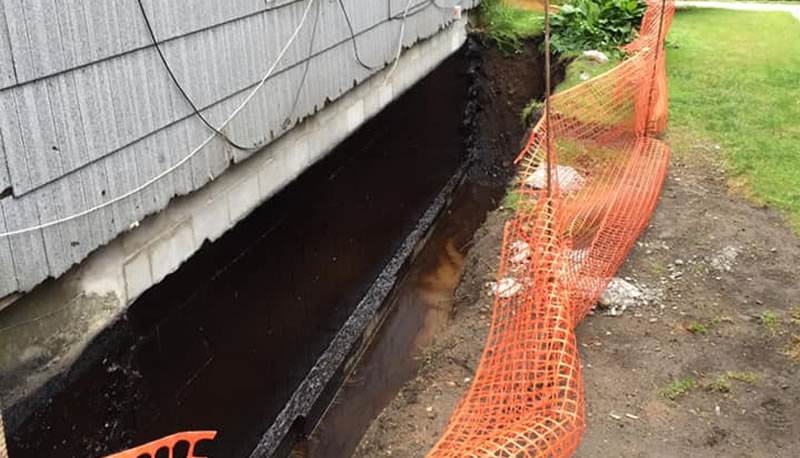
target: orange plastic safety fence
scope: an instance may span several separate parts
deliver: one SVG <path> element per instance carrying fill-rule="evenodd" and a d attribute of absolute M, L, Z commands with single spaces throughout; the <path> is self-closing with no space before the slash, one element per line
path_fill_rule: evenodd
<path fill-rule="evenodd" d="M 190 432 L 184 432 L 171 435 L 126 451 L 111 455 L 105 458 L 138 458 L 142 457 L 155 458 L 158 452 L 163 449 L 169 450 L 167 456 L 171 458 L 175 457 L 175 449 L 178 444 L 183 443 L 188 444 L 188 449 L 187 458 L 204 458 L 199 456 L 195 455 L 195 448 L 198 442 L 205 440 L 212 440 L 217 436 L 217 431 L 194 431 Z"/>
<path fill-rule="evenodd" d="M 7 449 L 3 422 L 2 411 L 0 411 L 0 458 L 8 458 L 8 454 Z"/>
<path fill-rule="evenodd" d="M 663 45 L 675 9 L 672 1 L 649 0 L 638 39 L 624 48 L 629 57 L 611 71 L 551 97 L 552 192 L 549 196 L 544 188 L 546 126 L 543 119 L 535 128 L 518 161 L 521 166 L 518 181 L 519 204 L 513 220 L 506 224 L 492 321 L 484 352 L 470 389 L 452 415 L 444 433 L 428 456 L 437 457 L 569 456 L 577 449 L 585 423 L 581 366 L 574 330 L 579 321 L 591 310 L 645 227 L 655 207 L 666 174 L 669 152 L 667 146 L 655 138 L 667 125 L 667 91 Z"/>

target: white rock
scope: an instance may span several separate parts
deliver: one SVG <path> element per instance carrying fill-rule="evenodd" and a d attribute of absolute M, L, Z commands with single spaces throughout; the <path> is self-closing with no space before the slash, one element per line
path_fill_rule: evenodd
<path fill-rule="evenodd" d="M 554 182 L 556 179 L 562 193 L 567 194 L 576 192 L 583 187 L 585 180 L 575 169 L 567 166 L 558 165 L 554 171 Z M 538 168 L 535 172 L 525 179 L 525 184 L 535 189 L 542 189 L 546 187 L 547 183 L 547 175 L 546 168 L 542 166 Z"/>
<path fill-rule="evenodd" d="M 740 253 L 740 250 L 733 246 L 727 246 L 711 260 L 711 266 L 718 271 L 731 271 L 733 265 L 735 265 L 735 261 Z"/>
<path fill-rule="evenodd" d="M 588 59 L 598 63 L 605 63 L 609 61 L 609 58 L 602 52 L 595 50 L 589 50 L 583 52 L 583 56 Z"/>
<path fill-rule="evenodd" d="M 495 290 L 496 294 L 503 298 L 508 298 L 513 296 L 518 293 L 522 286 L 521 284 L 512 279 L 508 278 L 504 278 L 499 281 L 495 286 Z"/>
<path fill-rule="evenodd" d="M 510 245 L 510 249 L 511 257 L 510 259 L 512 263 L 517 264 L 521 263 L 528 259 L 530 255 L 530 249 L 529 245 L 525 241 L 517 240 Z"/>
<path fill-rule="evenodd" d="M 608 309 L 607 314 L 613 316 L 621 315 L 627 308 L 641 306 L 650 304 L 656 301 L 661 295 L 659 291 L 647 289 L 645 286 L 637 286 L 619 277 L 615 277 L 611 281 L 597 304 Z"/>

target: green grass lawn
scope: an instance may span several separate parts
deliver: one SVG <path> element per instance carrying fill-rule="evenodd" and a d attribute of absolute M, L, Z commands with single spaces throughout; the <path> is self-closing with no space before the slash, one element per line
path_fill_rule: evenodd
<path fill-rule="evenodd" d="M 671 45 L 667 52 L 670 99 L 670 114 L 668 138 L 676 154 L 687 153 L 697 141 L 719 145 L 733 183 L 741 183 L 744 193 L 759 203 L 765 203 L 786 211 L 795 228 L 800 229 L 800 22 L 787 13 L 690 9 L 677 13 L 668 39 Z"/>
<path fill-rule="evenodd" d="M 609 56 L 609 61 L 604 63 L 597 63 L 582 56 L 578 56 L 568 65 L 564 79 L 557 87 L 555 92 L 560 92 L 576 86 L 584 81 L 581 77 L 583 73 L 587 74 L 589 78 L 593 78 L 609 71 L 620 63 L 621 59 L 614 56 Z"/>
<path fill-rule="evenodd" d="M 502 51 L 508 54 L 512 54 L 521 50 L 521 40 L 533 37 L 542 33 L 544 27 L 543 12 L 517 9 L 506 4 L 501 0 L 483 0 L 480 9 L 480 22 L 483 33 L 489 39 L 494 41 Z"/>

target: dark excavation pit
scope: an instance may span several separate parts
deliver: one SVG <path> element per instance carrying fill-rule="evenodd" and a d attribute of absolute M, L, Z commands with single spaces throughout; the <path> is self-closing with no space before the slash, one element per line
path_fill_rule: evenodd
<path fill-rule="evenodd" d="M 468 54 L 471 58 L 469 74 L 473 76 L 469 89 L 470 99 L 465 118 L 468 134 L 467 142 L 472 160 L 463 183 L 455 193 L 448 211 L 441 215 L 426 242 L 406 273 L 397 284 L 387 303 L 385 321 L 328 406 L 324 415 L 311 433 L 298 437 L 292 456 L 307 456 L 317 458 L 350 456 L 371 423 L 426 361 L 426 353 L 453 313 L 453 294 L 461 279 L 465 258 L 471 246 L 473 234 L 483 223 L 487 212 L 497 207 L 513 175 L 514 169 L 512 162 L 519 151 L 519 144 L 527 128 L 520 119 L 522 108 L 533 98 L 541 98 L 544 92 L 544 79 L 542 75 L 543 56 L 538 52 L 538 41 L 527 42 L 519 55 L 507 57 L 496 48 L 482 46 L 475 37 L 471 37 Z M 564 66 L 558 66 L 553 77 L 554 85 L 563 80 Z"/>
<path fill-rule="evenodd" d="M 206 245 L 182 267 L 131 305 L 123 317 L 97 337 L 72 369 L 8 411 L 9 454 L 15 458 L 103 456 L 183 430 L 219 430 L 216 440 L 202 445 L 209 457 L 241 457 L 271 452 L 282 438 L 267 435 L 294 426 L 277 454 L 294 451 L 307 456 L 349 456 L 373 418 L 419 366 L 420 354 L 451 315 L 451 300 L 473 233 L 503 196 L 524 131 L 518 114 L 529 100 L 544 93 L 538 43 L 527 43 L 522 54 L 509 58 L 471 37 L 465 47 L 219 240 Z M 314 371 L 325 389 L 321 397 L 307 400 L 314 407 L 302 415 L 284 407 Z M 346 362 L 322 371 L 318 363 L 330 354 Z M 347 328 L 352 348 L 330 348 Z M 349 330 L 354 313 L 366 313 L 358 325 Z M 279 417 L 287 428 L 273 428 Z"/>

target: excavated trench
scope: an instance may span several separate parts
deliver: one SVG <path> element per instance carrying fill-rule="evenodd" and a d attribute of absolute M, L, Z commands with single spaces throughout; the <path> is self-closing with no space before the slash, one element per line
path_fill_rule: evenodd
<path fill-rule="evenodd" d="M 135 302 L 122 318 L 95 340 L 72 369 L 8 412 L 9 453 L 13 458 L 103 456 L 183 430 L 217 430 L 218 437 L 197 449 L 211 457 L 282 456 L 349 457 L 372 420 L 419 367 L 422 353 L 452 314 L 451 300 L 472 235 L 505 192 L 524 130 L 519 118 L 520 109 L 532 98 L 542 95 L 541 63 L 537 43 L 528 43 L 521 54 L 508 58 L 472 37 L 466 46 L 304 174 L 216 242 L 208 244 L 186 264 Z"/>

